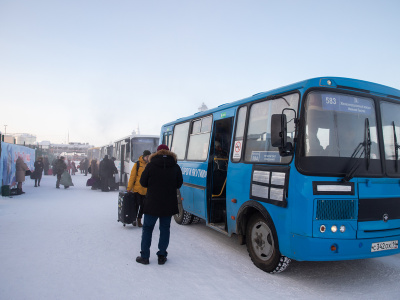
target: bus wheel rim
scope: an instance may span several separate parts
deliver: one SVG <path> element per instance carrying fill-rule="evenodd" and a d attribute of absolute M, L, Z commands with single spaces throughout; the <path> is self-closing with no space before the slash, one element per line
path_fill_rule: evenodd
<path fill-rule="evenodd" d="M 263 222 L 259 220 L 252 229 L 251 236 L 252 247 L 257 257 L 261 260 L 265 261 L 270 259 L 273 254 L 274 250 L 274 242 L 272 232 L 268 225 Z"/>

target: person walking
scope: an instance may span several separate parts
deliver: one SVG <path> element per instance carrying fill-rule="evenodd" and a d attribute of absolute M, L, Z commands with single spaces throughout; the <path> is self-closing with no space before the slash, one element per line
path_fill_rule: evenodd
<path fill-rule="evenodd" d="M 140 179 L 143 172 L 148 162 L 151 152 L 148 150 L 144 150 L 143 155 L 139 157 L 139 159 L 133 166 L 131 171 L 127 189 L 128 192 L 132 192 L 134 196 L 136 209 L 134 210 L 137 212 L 137 216 L 135 216 L 135 219 L 132 224 L 135 226 L 142 227 L 142 223 L 141 220 L 143 216 L 143 204 L 147 193 L 147 189 L 143 187 L 140 183 Z"/>
<path fill-rule="evenodd" d="M 43 161 L 44 171 L 44 175 L 48 175 L 49 168 L 50 164 L 48 158 L 48 156 L 45 156 Z"/>
<path fill-rule="evenodd" d="M 44 165 L 42 157 L 38 157 L 34 164 L 34 168 L 35 168 L 33 173 L 33 177 L 35 181 L 35 183 L 34 187 L 36 187 L 40 186 L 40 182 L 42 177 L 42 174 L 44 169 Z"/>
<path fill-rule="evenodd" d="M 183 179 L 181 170 L 177 162 L 177 158 L 176 154 L 170 151 L 167 145 L 162 144 L 157 147 L 157 152 L 150 156 L 149 162 L 141 175 L 140 184 L 147 189 L 147 196 L 143 207 L 144 219 L 142 232 L 141 249 L 141 255 L 136 258 L 136 262 L 147 265 L 149 264 L 150 250 L 152 235 L 157 219 L 159 219 L 159 227 L 160 233 L 158 246 L 159 250 L 157 253 L 159 265 L 163 265 L 167 260 L 167 250 L 170 238 L 170 229 L 171 217 L 179 212 L 178 208 L 177 191 L 183 184 Z"/>
<path fill-rule="evenodd" d="M 55 161 L 54 165 L 55 173 L 57 177 L 56 186 L 56 188 L 60 188 L 60 185 L 61 177 L 63 173 L 67 168 L 67 166 L 64 160 L 65 158 L 66 157 L 62 156 L 60 158 Z"/>
<path fill-rule="evenodd" d="M 95 159 L 92 159 L 90 169 L 91 169 L 92 179 L 92 185 L 91 189 L 93 190 L 97 190 L 100 186 L 99 171 L 99 166 L 97 162 L 97 159 L 93 158 Z"/>
<path fill-rule="evenodd" d="M 85 175 L 83 176 L 87 176 L 88 172 L 89 165 L 89 161 L 88 158 L 85 157 L 85 158 L 83 162 L 83 166 Z"/>
<path fill-rule="evenodd" d="M 114 180 L 113 173 L 118 172 L 113 161 L 108 158 L 108 155 L 105 155 L 103 160 L 100 162 L 99 171 L 101 182 L 101 188 L 103 192 L 107 192 L 110 191 L 109 186 L 113 187 L 114 186 L 113 181 Z"/>
<path fill-rule="evenodd" d="M 16 162 L 16 174 L 17 190 L 17 194 L 19 195 L 24 193 L 26 193 L 22 191 L 22 182 L 24 182 L 25 181 L 26 171 L 30 169 L 29 168 L 20 155 L 17 159 Z"/>
<path fill-rule="evenodd" d="M 71 165 L 71 160 L 69 159 L 67 159 L 67 170 L 69 174 L 71 174 L 72 164 Z"/>
<path fill-rule="evenodd" d="M 75 162 L 73 160 L 71 163 L 72 168 L 71 169 L 71 174 L 74 175 L 75 175 L 76 171 L 77 171 Z"/>

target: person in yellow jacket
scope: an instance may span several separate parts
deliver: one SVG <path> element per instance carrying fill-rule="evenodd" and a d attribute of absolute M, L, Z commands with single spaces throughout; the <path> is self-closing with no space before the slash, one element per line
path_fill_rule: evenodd
<path fill-rule="evenodd" d="M 134 193 L 135 201 L 137 216 L 135 216 L 135 219 L 132 224 L 135 226 L 142 227 L 141 220 L 143 216 L 143 205 L 147 192 L 147 188 L 144 188 L 140 183 L 140 179 L 143 172 L 149 160 L 151 153 L 149 150 L 144 150 L 143 155 L 139 157 L 139 159 L 133 166 L 130 174 L 129 183 L 128 181 L 127 191 Z"/>

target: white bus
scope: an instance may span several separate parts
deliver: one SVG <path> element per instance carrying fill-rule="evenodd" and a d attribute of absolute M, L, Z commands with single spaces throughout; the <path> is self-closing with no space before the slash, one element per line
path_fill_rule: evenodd
<path fill-rule="evenodd" d="M 113 156 L 113 150 L 114 146 L 111 142 L 110 144 L 107 144 L 100 147 L 100 158 L 103 159 L 105 155 L 109 155 L 107 156 L 111 159 Z"/>
<path fill-rule="evenodd" d="M 148 150 L 153 153 L 156 152 L 157 147 L 159 144 L 159 136 L 155 135 L 130 135 L 117 140 L 114 143 L 113 151 L 113 155 L 116 159 L 115 164 L 118 170 L 119 180 L 119 185 L 126 188 L 128 183 L 131 170 L 134 164 L 139 158 L 143 153 L 144 150 Z"/>

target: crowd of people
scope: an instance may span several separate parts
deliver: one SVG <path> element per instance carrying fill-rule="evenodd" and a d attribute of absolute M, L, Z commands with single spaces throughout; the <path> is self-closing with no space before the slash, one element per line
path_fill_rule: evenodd
<path fill-rule="evenodd" d="M 115 165 L 115 159 L 113 156 L 110 160 L 108 156 L 109 155 L 105 155 L 103 159 L 99 163 L 96 158 L 92 160 L 89 169 L 88 167 L 88 172 L 92 175 L 90 179 L 88 179 L 87 184 L 89 186 L 94 190 L 101 189 L 102 192 L 114 191 L 119 189 L 119 184 L 116 182 L 115 175 L 118 174 L 118 170 Z"/>
<path fill-rule="evenodd" d="M 145 150 L 133 167 L 131 171 L 126 193 L 133 193 L 135 207 L 134 226 L 142 227 L 142 234 L 140 255 L 136 258 L 136 262 L 145 265 L 149 264 L 151 240 L 155 225 L 158 219 L 160 231 L 157 256 L 158 256 L 158 264 L 163 265 L 167 260 L 167 252 L 170 236 L 170 227 L 172 216 L 179 212 L 176 192 L 183 184 L 182 172 L 177 162 L 176 154 L 170 151 L 168 146 L 161 144 L 153 155 L 149 150 Z M 89 167 L 89 159 L 84 158 L 77 167 L 74 162 L 61 156 L 53 160 L 51 170 L 47 157 L 38 157 L 34 165 L 34 170 L 31 176 L 35 181 L 35 187 L 40 187 L 42 174 L 48 175 L 52 174 L 57 177 L 56 182 L 56 188 L 60 188 L 61 184 L 66 189 L 73 185 L 71 174 L 75 175 L 78 167 L 83 175 L 91 174 L 87 185 L 91 186 L 93 190 L 100 189 L 104 191 L 118 190 L 119 186 L 114 177 L 118 172 L 114 162 L 116 158 L 110 158 L 106 155 L 99 163 L 96 159 L 91 160 Z M 22 157 L 18 157 L 16 164 L 16 178 L 18 189 L 22 195 L 22 185 L 29 169 Z"/>

